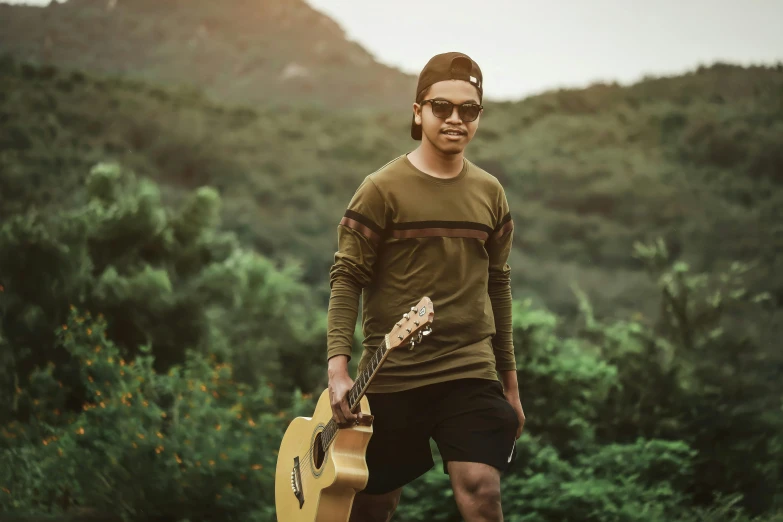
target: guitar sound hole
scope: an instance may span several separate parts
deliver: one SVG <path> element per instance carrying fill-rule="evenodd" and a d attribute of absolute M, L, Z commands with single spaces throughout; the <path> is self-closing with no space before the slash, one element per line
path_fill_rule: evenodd
<path fill-rule="evenodd" d="M 325 453 L 322 447 L 322 432 L 319 432 L 316 436 L 314 440 L 314 445 L 312 453 L 314 462 L 316 469 L 320 469 L 323 464 L 325 456 Z"/>

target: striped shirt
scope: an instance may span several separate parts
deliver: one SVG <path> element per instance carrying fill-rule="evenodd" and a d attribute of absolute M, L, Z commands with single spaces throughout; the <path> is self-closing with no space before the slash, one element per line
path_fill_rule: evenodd
<path fill-rule="evenodd" d="M 430 297 L 434 307 L 433 333 L 411 352 L 403 347 L 393 350 L 369 387 L 369 392 L 393 392 L 457 378 L 498 379 L 496 371 L 516 370 L 511 327 L 510 267 L 507 262 L 512 243 L 514 225 L 503 188 L 496 178 L 466 159 L 460 175 L 447 179 L 436 178 L 418 170 L 404 154 L 366 177 L 355 192 L 337 228 L 338 246 L 330 272 L 331 293 L 328 311 L 327 358 L 342 354 L 351 357 L 353 336 L 361 294 L 362 306 L 363 352 L 359 365 L 360 372 L 394 324 L 424 296 Z"/>

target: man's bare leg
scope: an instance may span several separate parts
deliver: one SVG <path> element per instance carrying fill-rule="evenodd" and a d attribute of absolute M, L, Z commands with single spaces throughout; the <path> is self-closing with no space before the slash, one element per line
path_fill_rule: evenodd
<path fill-rule="evenodd" d="M 350 522 L 389 522 L 399 502 L 402 488 L 399 488 L 388 493 L 373 495 L 360 492 L 356 494 L 354 500 L 350 518 Z"/>
<path fill-rule="evenodd" d="M 469 462 L 448 462 L 448 468 L 455 499 L 460 512 L 466 522 L 503 522 L 503 517 L 501 504 L 500 473 L 496 468 L 485 464 Z"/>

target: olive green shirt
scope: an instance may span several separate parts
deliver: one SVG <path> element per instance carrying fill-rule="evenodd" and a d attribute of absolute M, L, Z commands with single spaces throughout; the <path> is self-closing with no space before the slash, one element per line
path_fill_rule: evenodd
<path fill-rule="evenodd" d="M 331 295 L 328 310 L 327 358 L 342 354 L 351 357 L 353 333 L 357 318 L 360 293 L 362 298 L 363 354 L 358 366 L 360 372 L 389 331 L 425 295 L 432 300 L 434 309 L 433 332 L 411 351 L 404 347 L 393 349 L 368 388 L 369 392 L 393 392 L 457 378 L 481 378 L 497 380 L 497 371 L 516 370 L 511 323 L 510 267 L 507 262 L 513 239 L 513 224 L 504 190 L 496 178 L 465 159 L 462 172 L 454 178 L 440 179 L 419 171 L 404 154 L 366 177 L 358 188 L 337 228 L 338 246 L 330 272 Z"/>

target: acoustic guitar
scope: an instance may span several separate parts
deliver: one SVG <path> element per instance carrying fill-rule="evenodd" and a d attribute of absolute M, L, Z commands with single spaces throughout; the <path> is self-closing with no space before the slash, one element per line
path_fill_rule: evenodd
<path fill-rule="evenodd" d="M 434 318 L 433 303 L 428 297 L 423 297 L 389 332 L 353 385 L 347 397 L 351 412 L 362 413 L 356 425 L 346 428 L 339 428 L 333 419 L 328 389 L 321 394 L 312 417 L 299 417 L 292 420 L 285 433 L 278 452 L 275 480 L 275 502 L 278 522 L 348 522 L 355 494 L 366 486 L 369 476 L 365 455 L 372 433 L 373 418 L 365 392 L 372 379 L 392 351 L 404 345 L 411 349 L 432 331 L 430 326 Z"/>

